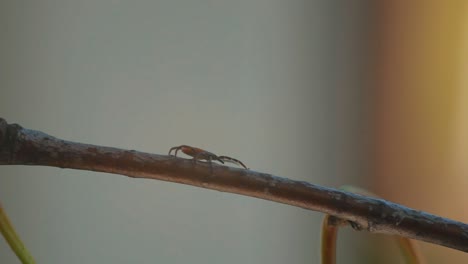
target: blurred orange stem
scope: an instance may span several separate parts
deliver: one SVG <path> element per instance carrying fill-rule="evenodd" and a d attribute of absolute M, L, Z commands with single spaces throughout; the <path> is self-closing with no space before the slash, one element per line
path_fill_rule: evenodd
<path fill-rule="evenodd" d="M 347 224 L 347 221 L 326 214 L 322 222 L 321 247 L 321 264 L 336 264 L 336 247 L 337 235 L 339 227 Z M 411 241 L 410 239 L 402 237 L 395 237 L 397 241 L 405 260 L 409 264 L 424 264 L 425 262 L 423 257 L 414 241 Z"/>

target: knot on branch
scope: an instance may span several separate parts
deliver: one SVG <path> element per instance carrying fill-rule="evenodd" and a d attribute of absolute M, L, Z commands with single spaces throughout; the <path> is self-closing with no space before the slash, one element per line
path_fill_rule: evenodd
<path fill-rule="evenodd" d="M 6 120 L 5 120 L 2 118 L 0 118 L 0 146 L 4 144 L 3 143 L 6 137 L 7 129 L 8 124 L 7 124 Z"/>
<path fill-rule="evenodd" d="M 10 151 L 12 145 L 15 143 L 19 130 L 23 129 L 20 125 L 16 124 L 8 124 L 6 120 L 2 118 L 0 118 L 0 153 L 4 153 L 5 152 Z"/>

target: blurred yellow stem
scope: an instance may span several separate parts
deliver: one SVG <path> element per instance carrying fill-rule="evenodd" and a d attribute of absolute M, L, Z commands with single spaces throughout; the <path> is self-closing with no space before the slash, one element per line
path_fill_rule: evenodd
<path fill-rule="evenodd" d="M 35 262 L 32 256 L 31 256 L 26 248 L 15 231 L 5 211 L 0 202 L 0 231 L 3 236 L 11 248 L 23 264 L 34 264 Z"/>

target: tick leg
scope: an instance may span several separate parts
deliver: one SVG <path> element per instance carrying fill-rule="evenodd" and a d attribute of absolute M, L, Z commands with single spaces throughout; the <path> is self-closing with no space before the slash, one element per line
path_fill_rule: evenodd
<path fill-rule="evenodd" d="M 214 158 L 223 164 L 225 163 L 220 157 L 216 156 Z"/>
<path fill-rule="evenodd" d="M 191 147 L 186 145 L 181 145 L 179 146 L 178 146 L 170 148 L 168 155 L 171 155 L 172 151 L 176 150 L 175 151 L 174 156 L 177 156 L 177 154 L 179 150 L 188 155 L 193 157 L 194 153 L 196 153 L 196 148 Z"/>
<path fill-rule="evenodd" d="M 178 150 L 182 147 L 181 146 L 178 146 L 170 148 L 168 155 L 171 155 L 171 152 L 175 150 L 175 152 L 174 156 L 178 156 L 177 155 Z"/>
<path fill-rule="evenodd" d="M 233 163 L 241 166 L 245 168 L 246 169 L 248 169 L 242 162 L 236 159 L 226 156 L 219 156 L 219 159 Z"/>

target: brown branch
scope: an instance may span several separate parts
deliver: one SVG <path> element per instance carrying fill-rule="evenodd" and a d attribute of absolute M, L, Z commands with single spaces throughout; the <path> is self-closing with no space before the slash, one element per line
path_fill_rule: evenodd
<path fill-rule="evenodd" d="M 291 205 L 332 215 L 349 221 L 355 229 L 379 233 L 398 235 L 444 246 L 468 252 L 468 225 L 466 224 L 415 210 L 387 201 L 320 186 L 300 181 L 296 181 L 264 173 L 213 164 L 212 171 L 209 165 L 201 162 L 194 164 L 191 160 L 128 150 L 72 142 L 59 139 L 38 131 L 25 129 L 15 124 L 8 125 L 5 120 L 0 119 L 0 165 L 41 165 L 113 173 L 138 178 L 156 179 L 249 196 Z"/>

